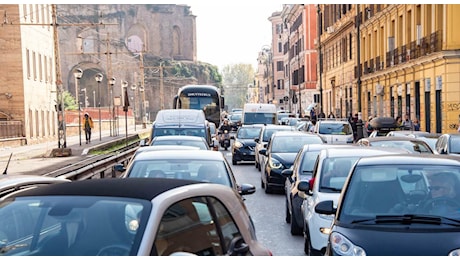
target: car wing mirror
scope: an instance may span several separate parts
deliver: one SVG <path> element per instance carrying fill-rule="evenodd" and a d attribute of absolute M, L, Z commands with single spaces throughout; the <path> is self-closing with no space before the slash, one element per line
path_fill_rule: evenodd
<path fill-rule="evenodd" d="M 328 201 L 323 201 L 318 203 L 315 207 L 315 212 L 319 214 L 332 215 L 334 215 L 336 212 L 336 208 L 334 208 L 332 200 L 326 200 Z"/>

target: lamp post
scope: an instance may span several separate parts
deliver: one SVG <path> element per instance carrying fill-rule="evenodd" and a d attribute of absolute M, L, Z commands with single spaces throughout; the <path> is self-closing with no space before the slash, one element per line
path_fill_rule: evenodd
<path fill-rule="evenodd" d="M 78 68 L 74 71 L 75 83 L 75 91 L 76 101 L 78 105 L 78 118 L 79 138 L 79 145 L 81 146 L 81 106 L 79 100 L 79 96 L 78 83 L 81 78 L 83 74 L 83 71 L 79 68 Z M 86 94 L 86 91 L 85 92 Z"/>
<path fill-rule="evenodd" d="M 100 84 L 103 78 L 103 75 L 101 73 L 97 73 L 99 74 L 96 74 L 95 79 L 97 81 L 98 87 L 98 104 L 99 122 L 99 140 L 101 141 L 102 134 L 101 131 L 101 103 L 100 88 Z"/>
<path fill-rule="evenodd" d="M 82 88 L 80 91 L 85 93 L 84 96 L 84 107 L 86 108 L 88 105 L 88 100 L 87 102 L 88 97 L 87 96 L 87 92 L 86 88 Z"/>
<path fill-rule="evenodd" d="M 115 77 L 111 77 L 109 80 L 110 90 L 110 97 L 109 106 L 110 130 L 110 136 L 115 136 L 113 129 L 114 131 L 114 129 L 112 126 L 113 111 L 112 107 L 113 109 L 112 101 L 113 103 L 113 86 L 115 85 L 116 79 Z"/>
<path fill-rule="evenodd" d="M 145 91 L 143 86 L 139 83 L 139 90 L 141 94 L 142 98 L 141 97 L 142 103 L 142 105 L 140 107 L 141 112 L 140 112 L 142 123 L 142 128 L 145 129 L 146 127 L 146 118 L 144 114 L 146 113 L 145 110 Z"/>
<path fill-rule="evenodd" d="M 127 95 L 127 91 L 128 83 L 127 81 L 123 81 L 121 82 L 122 88 L 122 95 L 123 109 L 125 113 L 125 135 L 126 133 L 125 141 L 126 147 L 128 144 L 128 131 L 127 118 L 128 104 L 126 104 L 126 102 L 128 99 L 129 98 L 124 95 Z"/>
<path fill-rule="evenodd" d="M 136 92 L 137 88 L 136 84 L 134 84 L 131 86 L 131 90 L 132 90 L 134 95 L 133 96 L 132 98 L 133 102 L 133 109 L 134 125 L 134 129 L 136 132 Z"/>

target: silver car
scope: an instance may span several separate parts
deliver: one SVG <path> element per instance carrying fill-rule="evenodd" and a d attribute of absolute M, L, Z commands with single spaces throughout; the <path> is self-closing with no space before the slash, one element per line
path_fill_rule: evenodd
<path fill-rule="evenodd" d="M 0 255 L 9 256 L 129 256 L 142 255 L 146 256 L 187 255 L 210 256 L 223 256 L 272 255 L 271 251 L 262 245 L 256 238 L 254 225 L 241 197 L 232 189 L 223 185 L 176 179 L 145 179 L 135 178 L 129 179 L 112 178 L 108 179 L 91 179 L 66 183 L 55 184 L 24 191 L 0 203 Z"/>

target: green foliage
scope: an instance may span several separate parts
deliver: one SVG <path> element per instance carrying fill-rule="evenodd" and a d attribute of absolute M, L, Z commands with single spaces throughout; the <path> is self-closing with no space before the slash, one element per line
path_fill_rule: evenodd
<path fill-rule="evenodd" d="M 251 64 L 234 64 L 232 65 L 228 65 L 224 67 L 222 72 L 223 76 L 223 82 L 224 90 L 225 102 L 229 109 L 233 108 L 242 107 L 247 101 L 248 84 L 253 84 L 255 75 L 254 70 Z"/>
<path fill-rule="evenodd" d="M 77 104 L 75 99 L 68 91 L 64 91 L 62 95 L 63 95 L 64 106 L 65 110 L 78 110 L 78 104 Z"/>

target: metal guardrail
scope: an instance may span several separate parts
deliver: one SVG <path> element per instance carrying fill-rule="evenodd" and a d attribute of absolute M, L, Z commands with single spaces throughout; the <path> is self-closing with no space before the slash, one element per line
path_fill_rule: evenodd
<path fill-rule="evenodd" d="M 139 141 L 138 141 L 109 154 L 96 156 L 85 160 L 80 162 L 76 164 L 73 164 L 55 171 L 45 174 L 45 176 L 55 177 L 68 179 L 74 181 L 79 180 L 99 178 L 118 178 L 117 174 L 112 167 L 117 164 L 123 164 L 126 166 L 132 156 L 139 147 Z"/>

